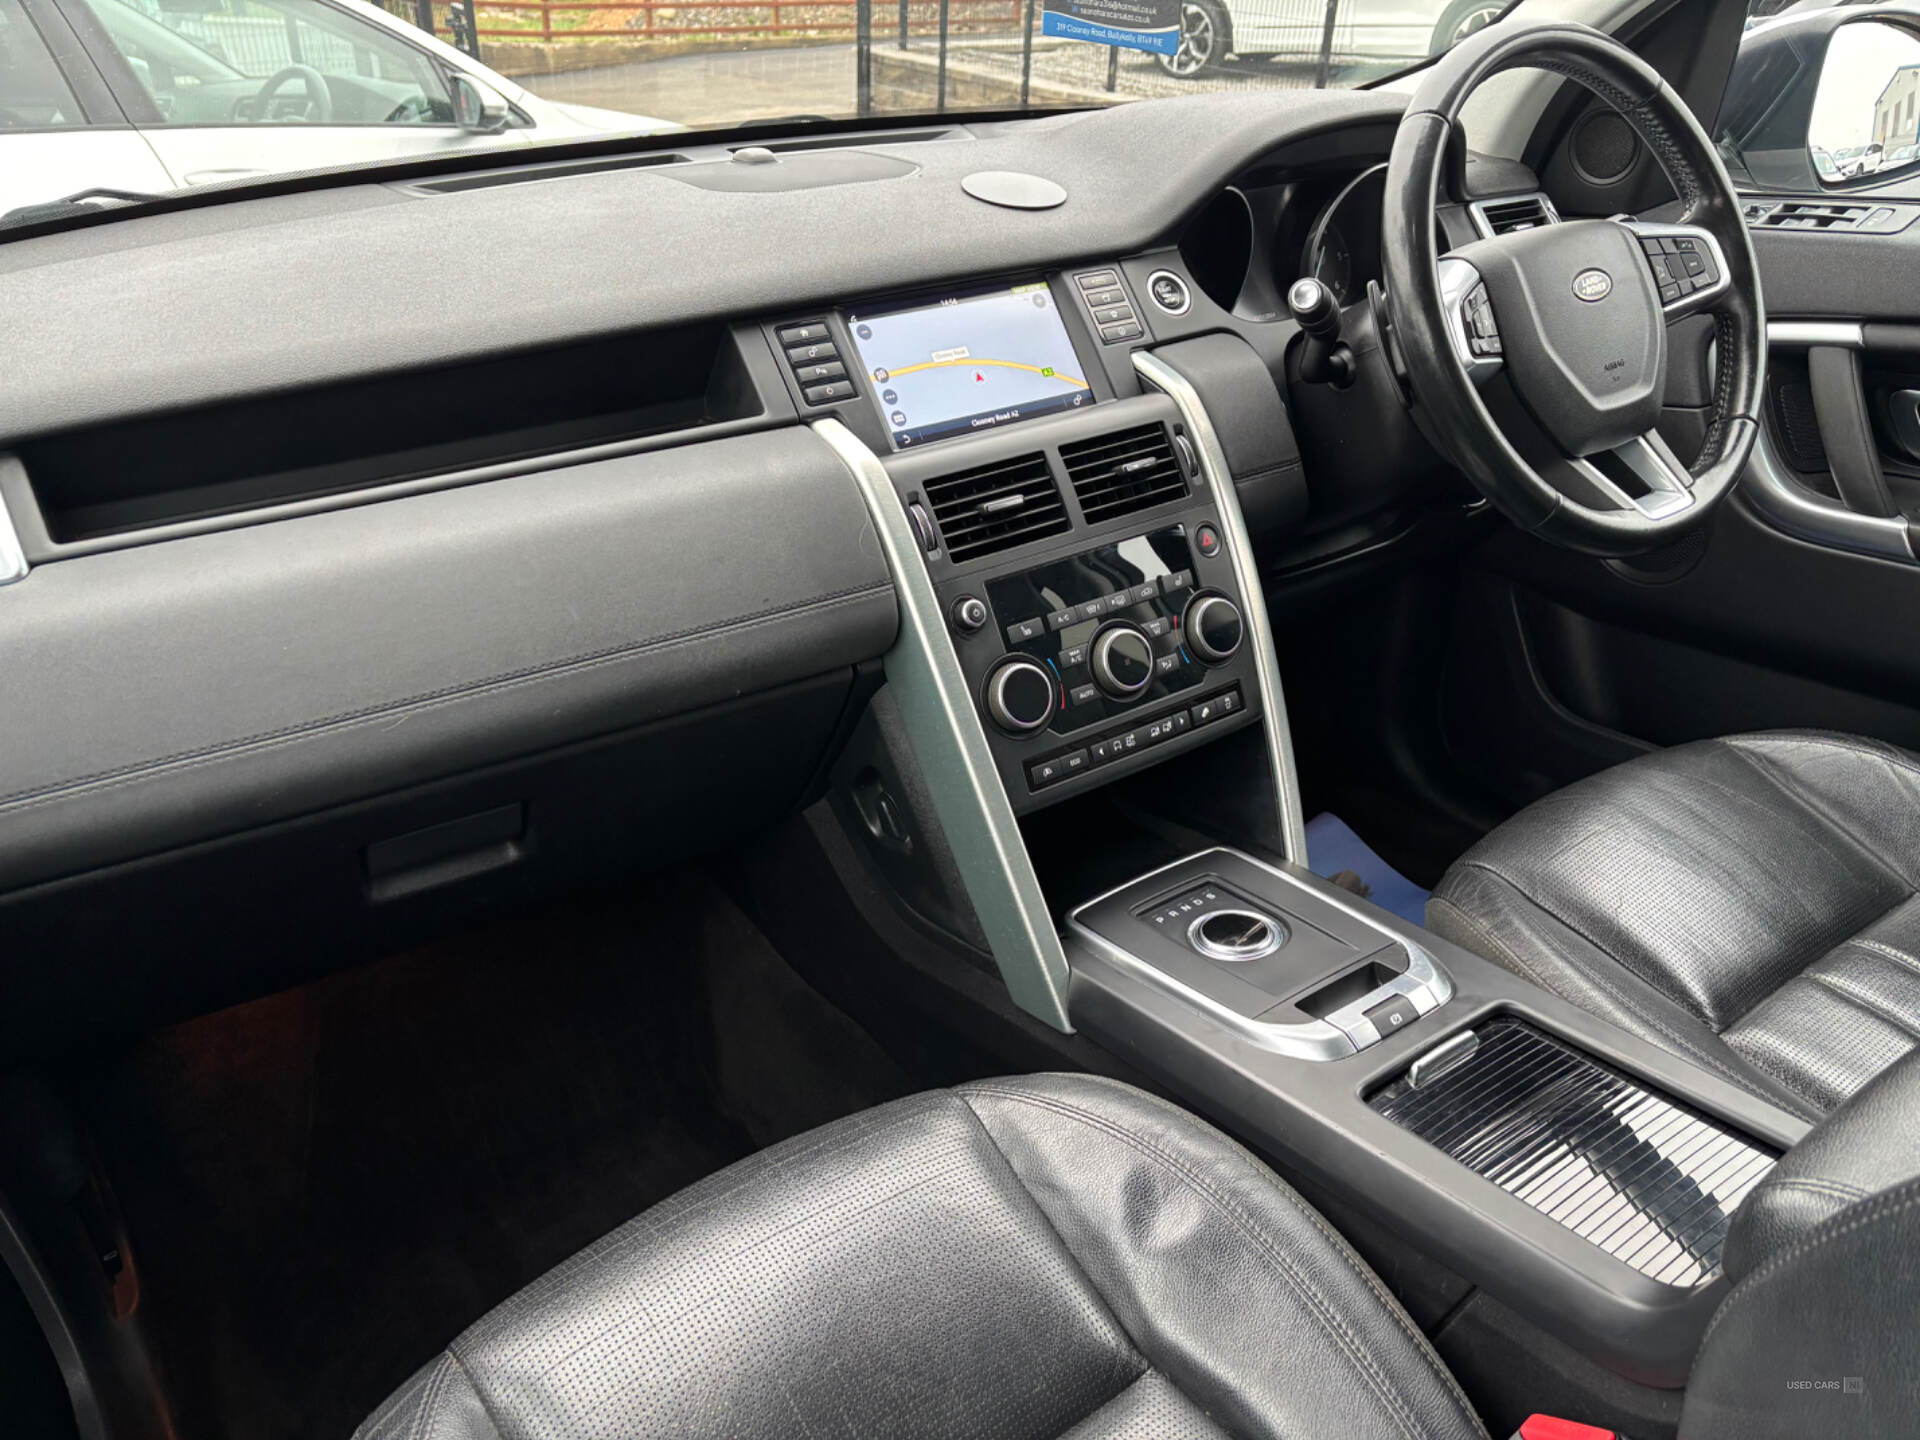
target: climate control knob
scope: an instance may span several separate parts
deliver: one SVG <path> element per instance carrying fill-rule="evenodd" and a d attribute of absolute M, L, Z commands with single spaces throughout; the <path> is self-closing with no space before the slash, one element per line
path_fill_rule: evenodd
<path fill-rule="evenodd" d="M 1211 664 L 1222 663 L 1236 653 L 1244 638 L 1244 620 L 1236 604 L 1226 596 L 1217 593 L 1199 595 L 1188 604 L 1182 622 L 1185 645 L 1201 661 Z"/>
<path fill-rule="evenodd" d="M 999 728 L 1011 736 L 1026 737 L 1045 729 L 1052 719 L 1057 700 L 1052 674 L 1047 667 L 1029 658 L 1017 656 L 998 663 L 987 679 L 985 689 L 986 707 L 990 717 Z"/>
<path fill-rule="evenodd" d="M 1090 660 L 1093 676 L 1100 689 L 1112 698 L 1124 700 L 1135 698 L 1147 688 L 1153 678 L 1155 659 L 1149 639 L 1141 629 L 1125 622 L 1109 626 L 1100 632 L 1093 643 Z"/>

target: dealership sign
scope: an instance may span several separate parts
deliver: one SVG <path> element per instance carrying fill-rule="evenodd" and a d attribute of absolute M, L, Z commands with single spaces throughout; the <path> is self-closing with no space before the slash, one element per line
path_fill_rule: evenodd
<path fill-rule="evenodd" d="M 1169 55 L 1176 53 L 1179 41 L 1179 0 L 1045 0 L 1041 34 Z"/>

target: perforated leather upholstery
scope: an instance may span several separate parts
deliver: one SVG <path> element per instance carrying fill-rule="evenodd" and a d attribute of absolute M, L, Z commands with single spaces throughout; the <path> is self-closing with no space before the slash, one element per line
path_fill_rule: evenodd
<path fill-rule="evenodd" d="M 1769 732 L 1690 744 L 1632 761 L 1548 796 L 1498 828 L 1451 867 L 1427 908 L 1432 929 L 1599 1013 L 1807 1116 L 1823 1115 L 1916 1045 L 1920 1023 L 1920 758 L 1878 742 L 1819 732 Z"/>
<path fill-rule="evenodd" d="M 522 1292 L 455 1339 L 360 1429 L 364 1440 L 497 1440 L 501 1437 L 780 1436 L 1069 1437 L 1073 1440 L 1364 1437 L 1451 1440 L 1485 1433 L 1432 1350 L 1369 1270 L 1303 1201 L 1242 1149 L 1186 1113 L 1122 1085 L 1080 1076 L 1038 1076 L 921 1095 L 838 1122 L 748 1159 L 645 1213 Z"/>

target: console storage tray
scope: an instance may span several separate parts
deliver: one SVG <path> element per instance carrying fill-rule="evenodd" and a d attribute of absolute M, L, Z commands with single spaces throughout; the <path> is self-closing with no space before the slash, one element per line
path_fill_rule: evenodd
<path fill-rule="evenodd" d="M 1663 1097 L 1522 1020 L 1502 1014 L 1475 1027 L 1479 1043 L 1468 1058 L 1417 1085 L 1404 1073 L 1369 1098 L 1372 1108 L 1614 1257 L 1661 1283 L 1688 1289 L 1718 1275 L 1729 1216 L 1773 1165 L 1778 1155 L 1685 1106 Z"/>

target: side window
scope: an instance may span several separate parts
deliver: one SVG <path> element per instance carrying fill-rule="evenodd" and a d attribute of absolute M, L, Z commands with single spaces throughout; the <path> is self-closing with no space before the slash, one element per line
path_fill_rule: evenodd
<path fill-rule="evenodd" d="M 85 0 L 168 124 L 327 123 L 336 125 L 452 124 L 454 113 L 440 69 L 424 54 L 381 27 L 316 0 Z"/>
<path fill-rule="evenodd" d="M 16 0 L 0 0 L 0 130 L 23 129 L 74 128 L 87 123 L 48 48 Z"/>

